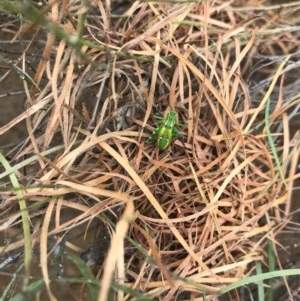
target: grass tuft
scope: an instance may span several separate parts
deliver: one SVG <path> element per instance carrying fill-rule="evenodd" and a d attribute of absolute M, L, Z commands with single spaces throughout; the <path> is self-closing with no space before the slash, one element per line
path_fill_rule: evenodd
<path fill-rule="evenodd" d="M 2 24 L 1 33 L 9 37 L 0 59 L 4 70 L 0 80 L 4 85 L 9 75 L 17 78 L 0 99 L 10 98 L 16 85 L 25 98 L 24 107 L 11 108 L 13 116 L 0 116 L 5 121 L 0 128 L 0 193 L 3 199 L 0 204 L 0 256 L 9 255 L 24 248 L 25 282 L 36 297 L 39 293 L 53 301 L 62 298 L 55 286 L 72 283 L 76 289 L 67 296 L 72 300 L 106 300 L 113 298 L 120 300 L 220 300 L 224 297 L 239 299 L 242 286 L 248 286 L 250 298 L 263 300 L 266 294 L 265 285 L 269 279 L 297 275 L 299 269 L 287 269 L 281 265 L 277 236 L 289 223 L 293 190 L 299 175 L 297 168 L 300 142 L 299 133 L 293 133 L 293 123 L 299 115 L 298 70 L 299 43 L 295 33 L 298 29 L 300 3 L 270 5 L 268 1 L 260 1 L 260 6 L 252 1 L 84 1 L 51 1 L 38 8 L 30 0 L 20 4 L 1 0 L 0 5 L 9 21 Z M 157 125 L 156 115 L 165 116 L 171 109 L 177 112 L 182 137 L 173 141 L 166 150 L 160 152 L 156 144 L 144 143 Z M 98 247 L 99 260 L 92 269 L 77 256 L 85 253 L 91 245 Z M 2 293 L 2 299 L 25 300 L 23 296 L 11 290 Z M 54 277 L 53 256 L 67 268 L 59 270 L 60 280 Z M 272 243 L 272 261 L 266 262 L 265 246 Z M 37 279 L 32 277 L 35 258 L 39 263 Z M 20 134 L 9 143 L 8 139 L 17 128 Z M 19 289 L 17 282 L 9 286 Z M 10 50 L 9 45 L 16 47 L 16 51 Z"/>

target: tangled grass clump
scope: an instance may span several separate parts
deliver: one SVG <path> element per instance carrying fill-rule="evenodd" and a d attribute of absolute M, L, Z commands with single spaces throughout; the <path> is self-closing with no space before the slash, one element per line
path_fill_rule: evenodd
<path fill-rule="evenodd" d="M 288 95 L 295 95 L 295 88 L 284 80 L 296 67 L 296 41 L 284 39 L 289 33 L 277 28 L 271 42 L 268 37 L 272 22 L 264 22 L 264 16 L 270 14 L 261 6 L 259 16 L 251 19 L 251 11 L 240 7 L 232 7 L 230 1 L 200 2 L 173 3 L 125 1 L 121 6 L 114 2 L 94 0 L 91 6 L 84 7 L 85 1 L 54 2 L 45 8 L 42 16 L 36 8 L 30 15 L 32 19 L 36 14 L 35 24 L 23 24 L 13 38 L 19 40 L 22 33 L 30 29 L 38 37 L 43 35 L 40 25 L 47 31 L 47 38 L 35 73 L 32 77 L 34 84 L 24 83 L 27 99 L 25 112 L 0 129 L 4 133 L 25 118 L 28 135 L 20 147 L 9 153 L 6 170 L 2 171 L 1 178 L 9 176 L 15 191 L 4 189 L 2 208 L 9 208 L 0 225 L 1 231 L 14 224 L 21 216 L 25 236 L 0 249 L 7 252 L 20 248 L 25 243 L 25 267 L 30 271 L 31 244 L 39 244 L 42 274 L 50 297 L 54 300 L 47 263 L 47 237 L 53 235 L 66 236 L 67 231 L 95 218 L 100 219 L 112 235 L 110 248 L 104 265 L 99 300 L 106 300 L 113 273 L 116 282 L 158 300 L 182 300 L 206 295 L 206 300 L 213 300 L 215 293 L 228 284 L 250 275 L 256 261 L 263 261 L 263 248 L 267 239 L 273 240 L 284 226 L 289 212 L 290 193 L 295 177 L 295 168 L 299 151 L 299 137 L 290 138 L 287 119 L 298 111 L 299 97 L 283 100 L 283 90 L 286 85 Z M 176 110 L 179 122 L 187 126 L 179 130 L 184 135 L 164 151 L 159 151 L 155 145 L 144 142 L 156 125 L 154 114 L 164 115 L 170 110 Z M 62 211 L 67 209 L 80 211 L 77 216 L 62 223 Z M 119 291 L 119 300 L 129 299 L 130 292 Z M 22 210 L 8 207 L 16 200 Z M 30 43 L 23 54 L 25 58 L 33 47 Z M 252 78 L 265 78 L 251 86 Z M 29 80 L 29 71 L 22 70 Z M 292 13 L 286 5 L 286 13 Z M 24 222 L 28 217 L 30 225 Z"/>

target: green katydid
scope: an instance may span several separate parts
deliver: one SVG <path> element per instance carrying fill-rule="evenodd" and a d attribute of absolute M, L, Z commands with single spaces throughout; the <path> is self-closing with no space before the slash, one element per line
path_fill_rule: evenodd
<path fill-rule="evenodd" d="M 157 118 L 162 120 L 162 123 L 152 132 L 148 138 L 147 137 L 146 143 L 150 143 L 155 135 L 156 137 L 157 135 L 157 145 L 160 150 L 165 150 L 172 142 L 178 138 L 180 138 L 182 135 L 179 131 L 176 126 L 181 125 L 176 120 L 176 119 L 178 115 L 176 111 L 172 110 L 167 113 L 167 114 L 166 118 L 158 117 Z"/>

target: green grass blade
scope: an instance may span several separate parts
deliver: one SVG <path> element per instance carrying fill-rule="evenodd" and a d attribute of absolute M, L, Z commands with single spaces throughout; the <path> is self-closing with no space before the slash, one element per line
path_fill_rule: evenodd
<path fill-rule="evenodd" d="M 24 266 L 24 264 L 21 264 L 19 268 L 17 270 L 12 276 L 11 280 L 10 281 L 7 285 L 0 299 L 0 301 L 4 301 L 8 299 L 7 298 L 8 294 L 15 282 L 17 278 L 17 274 L 21 271 Z"/>
<path fill-rule="evenodd" d="M 75 255 L 70 253 L 65 253 L 65 257 L 74 263 L 77 267 L 83 276 L 86 281 L 89 292 L 91 299 L 91 300 L 96 301 L 98 297 L 99 289 L 99 280 L 96 279 L 91 270 L 87 265 L 82 259 Z"/>
<path fill-rule="evenodd" d="M 12 301 L 27 301 L 31 299 L 32 300 L 36 300 L 36 298 L 35 298 L 44 287 L 45 285 L 43 278 L 38 280 L 32 283 L 27 286 L 25 292 L 21 293 L 19 293 L 9 300 Z"/>
<path fill-rule="evenodd" d="M 221 290 L 219 294 L 223 294 L 235 289 L 239 288 L 239 287 L 248 285 L 252 283 L 257 283 L 258 281 L 262 281 L 270 279 L 277 277 L 284 277 L 298 275 L 300 274 L 300 269 L 286 269 L 288 270 L 272 271 L 274 272 L 261 273 L 260 275 L 256 275 L 245 278 L 238 281 L 229 285 Z"/>
<path fill-rule="evenodd" d="M 27 209 L 26 201 L 23 197 L 22 190 L 20 186 L 19 182 L 15 174 L 10 172 L 9 177 L 11 182 L 17 196 L 21 213 L 23 230 L 24 238 L 24 259 L 25 269 L 24 286 L 26 286 L 27 285 L 30 273 L 31 253 L 31 243 L 30 222 L 29 223 L 30 219 Z M 0 154 L 0 161 L 5 169 L 7 170 L 11 170 L 12 169 L 9 163 L 1 153 Z"/>
<path fill-rule="evenodd" d="M 261 280 L 257 282 L 258 290 L 258 300 L 263 301 L 264 301 L 264 288 L 263 281 Z M 260 275 L 262 272 L 261 262 L 260 261 L 256 261 L 256 267 L 257 275 Z"/>
<path fill-rule="evenodd" d="M 286 188 L 288 188 L 284 175 L 281 164 L 276 148 L 272 135 L 270 127 L 269 116 L 271 99 L 268 99 L 265 110 L 265 117 L 266 131 L 268 140 L 272 153 L 274 157 L 275 161 L 277 167 L 281 178 Z"/>
<path fill-rule="evenodd" d="M 268 243 L 268 267 L 270 272 L 276 271 L 275 270 L 275 264 L 276 266 L 275 257 L 274 246 L 273 241 L 269 240 Z M 271 278 L 269 281 L 269 288 L 267 291 L 267 295 L 266 299 L 267 301 L 271 301 L 274 300 L 275 283 L 274 278 Z"/>
<path fill-rule="evenodd" d="M 4 178 L 4 177 L 8 176 L 13 173 L 22 168 L 33 163 L 34 162 L 38 161 L 39 158 L 41 158 L 37 155 L 34 155 L 30 157 L 24 160 L 23 160 L 12 167 L 9 164 L 6 169 L 5 167 L 6 170 L 1 173 L 0 174 L 0 179 Z M 63 149 L 63 146 L 58 146 L 47 150 L 41 153 L 41 155 L 46 156 L 48 155 L 56 152 Z"/>

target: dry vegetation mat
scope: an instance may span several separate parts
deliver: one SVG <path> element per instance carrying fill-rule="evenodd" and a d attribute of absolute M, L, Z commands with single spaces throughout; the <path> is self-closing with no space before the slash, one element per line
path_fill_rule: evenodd
<path fill-rule="evenodd" d="M 212 300 L 212 293 L 251 274 L 257 261 L 264 261 L 263 251 L 266 240 L 273 240 L 288 221 L 291 195 L 299 152 L 299 135 L 291 136 L 288 123 L 299 113 L 299 40 L 297 36 L 300 4 L 271 5 L 249 1 L 144 2 L 140 1 L 52 1 L 39 9 L 27 6 L 18 7 L 26 22 L 3 25 L 5 30 L 13 34 L 11 42 L 16 44 L 26 36 L 27 42 L 16 64 L 23 77 L 26 96 L 26 110 L 0 128 L 0 135 L 7 133 L 20 122 L 26 121 L 27 137 L 16 148 L 6 149 L 4 143 L 1 158 L 1 231 L 22 228 L 22 233 L 0 248 L 0 252 L 11 252 L 24 246 L 25 270 L 29 276 L 32 246 L 38 246 L 42 273 L 49 296 L 55 301 L 55 293 L 51 288 L 51 278 L 48 265 L 48 237 L 54 236 L 75 251 L 77 246 L 68 241 L 68 231 L 88 221 L 100 219 L 111 239 L 104 264 L 98 268 L 101 281 L 99 300 L 106 300 L 111 280 L 157 300 L 191 300 L 192 296 Z M 162 140 L 160 131 L 150 144 L 145 141 L 160 124 L 171 144 L 159 151 L 156 137 Z M 174 126 L 180 133 L 178 140 L 163 118 L 171 111 L 178 112 Z M 118 290 L 117 300 L 130 300 L 132 291 Z M 34 73 L 26 64 L 26 60 L 32 53 L 36 52 Z M 62 221 L 62 215 L 68 210 L 76 210 L 76 216 Z M 35 44 L 44 45 L 36 50 Z"/>

